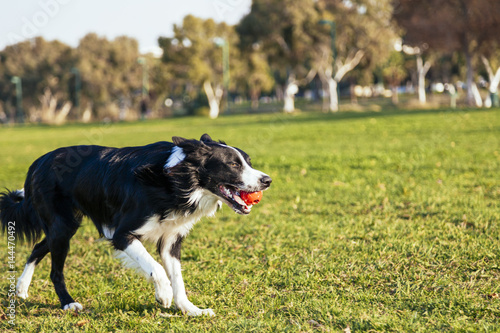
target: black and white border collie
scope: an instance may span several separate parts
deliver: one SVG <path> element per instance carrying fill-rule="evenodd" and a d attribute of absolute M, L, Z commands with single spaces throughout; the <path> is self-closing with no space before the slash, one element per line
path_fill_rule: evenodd
<path fill-rule="evenodd" d="M 114 148 L 98 146 L 77 146 L 61 148 L 46 154 L 35 161 L 29 169 L 23 190 L 5 192 L 0 199 L 0 216 L 4 232 L 14 222 L 17 238 L 35 242 L 45 233 L 45 238 L 35 245 L 17 285 L 17 295 L 22 298 L 28 298 L 28 289 L 36 266 L 50 251 L 52 260 L 50 276 L 63 309 L 81 310 L 82 306 L 71 297 L 65 286 L 63 268 L 70 244 L 70 240 L 80 225 L 83 216 L 90 217 L 102 237 L 108 240 L 128 264 L 136 267 L 154 284 L 156 301 L 163 307 L 170 307 L 173 299 L 177 308 L 186 314 L 194 316 L 215 314 L 211 309 L 200 309 L 188 300 L 182 277 L 180 259 L 181 243 L 195 223 L 203 216 L 212 216 L 224 202 L 238 214 L 249 214 L 252 208 L 239 197 L 240 191 L 252 192 L 266 190 L 272 181 L 269 176 L 253 168 L 248 155 L 241 150 L 213 140 L 205 133 L 199 141 L 173 137 L 173 143 L 161 142 L 139 147 Z M 141 243 L 145 240 L 156 243 L 163 266 L 154 260 Z"/>

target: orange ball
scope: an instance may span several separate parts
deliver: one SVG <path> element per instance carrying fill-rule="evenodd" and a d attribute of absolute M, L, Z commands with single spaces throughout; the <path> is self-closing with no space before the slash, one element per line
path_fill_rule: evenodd
<path fill-rule="evenodd" d="M 254 205 L 260 202 L 261 199 L 263 195 L 262 191 L 254 192 L 250 193 L 243 191 L 241 191 L 240 194 L 241 199 L 248 205 Z"/>

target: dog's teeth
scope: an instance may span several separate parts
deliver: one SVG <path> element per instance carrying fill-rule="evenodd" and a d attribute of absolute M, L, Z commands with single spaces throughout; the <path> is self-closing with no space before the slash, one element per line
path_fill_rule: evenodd
<path fill-rule="evenodd" d="M 246 203 L 238 196 L 237 196 L 234 198 L 237 203 L 243 206 L 246 206 Z"/>

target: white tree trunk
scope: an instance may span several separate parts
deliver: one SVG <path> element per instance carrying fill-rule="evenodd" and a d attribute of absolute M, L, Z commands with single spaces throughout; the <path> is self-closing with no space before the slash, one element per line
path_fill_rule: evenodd
<path fill-rule="evenodd" d="M 220 85 L 216 85 L 215 90 L 213 89 L 211 84 L 209 81 L 205 81 L 203 86 L 209 103 L 210 112 L 209 113 L 209 117 L 212 119 L 216 119 L 218 116 L 220 112 L 220 102 L 222 98 L 223 94 L 223 90 L 221 86 Z"/>
<path fill-rule="evenodd" d="M 495 95 L 499 94 L 498 93 L 498 89 L 500 84 L 500 66 L 494 74 L 494 72 L 491 66 L 489 61 L 485 56 L 481 55 L 481 59 L 486 69 L 488 74 L 489 86 L 489 96 L 487 97 L 487 101 L 485 101 L 485 107 L 489 107 L 493 106 L 493 102 L 491 98 Z"/>
<path fill-rule="evenodd" d="M 64 123 L 72 107 L 72 103 L 70 102 L 65 102 L 64 104 L 58 113 L 55 117 L 54 122 L 55 124 L 60 125 Z"/>
<path fill-rule="evenodd" d="M 352 70 L 359 64 L 365 53 L 363 50 L 358 50 L 354 55 L 348 56 L 343 63 L 339 58 L 336 61 L 337 72 L 333 75 L 333 69 L 331 65 L 319 75 L 325 75 L 328 83 L 328 89 L 330 97 L 330 111 L 335 112 L 339 111 L 339 103 L 338 88 L 338 84 L 346 74 Z"/>
<path fill-rule="evenodd" d="M 285 93 L 284 96 L 284 107 L 283 109 L 285 113 L 291 113 L 295 111 L 294 102 L 294 94 Z"/>
<path fill-rule="evenodd" d="M 422 56 L 421 54 L 417 54 L 417 62 L 418 84 L 418 93 L 419 101 L 422 105 L 426 103 L 425 81 L 425 77 L 431 66 L 431 64 L 429 61 L 423 62 Z"/>
<path fill-rule="evenodd" d="M 498 93 L 498 89 L 500 84 L 500 67 L 499 67 L 496 72 L 494 76 L 490 79 L 489 90 L 492 94 Z"/>
<path fill-rule="evenodd" d="M 65 122 L 68 115 L 71 110 L 72 104 L 71 102 L 65 102 L 60 110 L 57 110 L 58 99 L 57 96 L 53 95 L 49 88 L 46 88 L 43 95 L 39 97 L 41 104 L 41 118 L 42 122 L 52 124 L 62 124 Z"/>
<path fill-rule="evenodd" d="M 482 99 L 476 84 L 474 83 L 472 83 L 472 92 L 475 103 L 477 107 L 481 107 L 483 106 Z"/>
<path fill-rule="evenodd" d="M 82 115 L 82 121 L 85 123 L 87 123 L 91 121 L 92 117 L 92 105 L 93 104 L 89 103 L 84 111 Z"/>
<path fill-rule="evenodd" d="M 298 87 L 293 74 L 290 74 L 287 80 L 287 82 L 286 86 L 284 90 L 284 107 L 283 109 L 285 113 L 291 113 L 295 111 L 294 102 L 294 98 L 298 91 Z"/>
<path fill-rule="evenodd" d="M 337 112 L 339 109 L 339 100 L 337 90 L 338 83 L 335 79 L 331 78 L 329 78 L 327 82 L 328 82 L 328 89 L 330 98 L 329 109 L 332 112 Z"/>

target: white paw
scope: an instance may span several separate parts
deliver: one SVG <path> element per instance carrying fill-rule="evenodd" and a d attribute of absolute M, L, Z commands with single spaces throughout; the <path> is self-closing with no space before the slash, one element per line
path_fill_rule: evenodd
<path fill-rule="evenodd" d="M 80 303 L 74 302 L 75 303 L 70 303 L 65 305 L 63 308 L 63 310 L 70 310 L 79 311 L 83 309 L 82 305 Z"/>
<path fill-rule="evenodd" d="M 27 292 L 27 290 L 20 290 L 18 289 L 16 293 L 17 297 L 19 297 L 23 299 L 27 299 L 29 296 Z"/>
<path fill-rule="evenodd" d="M 189 316 L 202 316 L 206 315 L 211 316 L 215 316 L 214 310 L 210 309 L 200 309 L 194 305 L 189 301 L 185 301 L 183 302 L 178 303 L 180 304 L 176 304 L 177 308 L 182 311 L 182 313 L 186 314 Z"/>
<path fill-rule="evenodd" d="M 208 316 L 212 317 L 216 315 L 212 309 L 202 309 L 196 308 L 198 309 L 194 312 L 188 312 L 187 314 L 190 316 Z"/>
<path fill-rule="evenodd" d="M 16 295 L 21 298 L 23 299 L 27 299 L 28 297 L 28 292 L 29 284 L 27 285 L 21 282 L 23 281 L 21 280 L 20 279 L 16 287 Z"/>
<path fill-rule="evenodd" d="M 171 306 L 173 297 L 173 291 L 171 286 L 169 282 L 168 284 L 163 284 L 160 286 L 155 286 L 155 291 L 156 289 L 155 295 L 156 301 L 162 306 L 166 308 L 168 308 Z"/>

